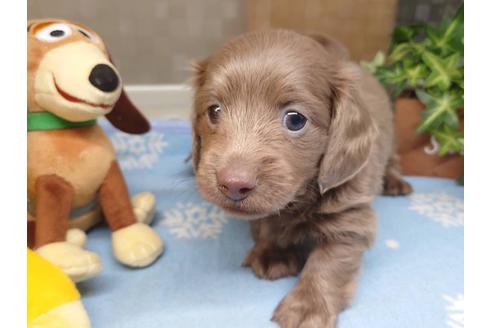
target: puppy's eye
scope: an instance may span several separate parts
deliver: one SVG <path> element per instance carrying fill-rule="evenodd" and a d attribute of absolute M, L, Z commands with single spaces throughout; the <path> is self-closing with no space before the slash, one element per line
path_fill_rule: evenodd
<path fill-rule="evenodd" d="M 294 111 L 289 111 L 285 113 L 283 120 L 283 124 L 288 130 L 293 131 L 298 131 L 302 129 L 305 125 L 307 121 L 306 117 L 299 113 Z"/>
<path fill-rule="evenodd" d="M 209 107 L 208 108 L 208 115 L 209 119 L 212 124 L 217 124 L 217 122 L 218 122 L 221 110 L 221 108 L 219 105 L 215 104 Z"/>
<path fill-rule="evenodd" d="M 48 26 L 40 31 L 35 35 L 37 39 L 46 42 L 56 42 L 69 36 L 72 34 L 72 30 L 69 25 L 58 23 L 60 24 L 52 24 Z"/>

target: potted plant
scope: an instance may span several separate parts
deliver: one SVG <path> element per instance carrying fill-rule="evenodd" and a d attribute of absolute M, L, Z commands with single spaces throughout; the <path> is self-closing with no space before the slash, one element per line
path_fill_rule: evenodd
<path fill-rule="evenodd" d="M 464 91 L 464 9 L 462 4 L 454 16 L 444 20 L 437 26 L 425 23 L 397 27 L 394 31 L 387 59 L 380 51 L 371 62 L 363 62 L 362 65 L 376 76 L 387 88 L 394 98 L 414 96 L 423 104 L 396 101 L 396 122 L 397 136 L 408 140 L 398 140 L 404 151 L 413 152 L 408 159 L 402 154 L 402 165 L 405 172 L 405 160 L 411 161 L 410 165 L 414 169 L 407 170 L 407 174 L 444 176 L 453 177 L 461 176 L 464 150 L 463 115 Z M 411 135 L 403 136 L 399 124 L 414 120 L 408 116 L 416 113 L 418 118 Z M 424 174 L 418 174 L 418 160 L 415 156 L 423 158 L 421 152 L 429 156 L 434 155 L 439 157 L 425 163 L 422 168 Z M 431 171 L 448 160 L 455 161 L 452 172 Z M 420 147 L 420 153 L 414 150 Z M 412 147 L 407 146 L 408 141 Z M 408 110 L 413 106 L 414 110 Z"/>

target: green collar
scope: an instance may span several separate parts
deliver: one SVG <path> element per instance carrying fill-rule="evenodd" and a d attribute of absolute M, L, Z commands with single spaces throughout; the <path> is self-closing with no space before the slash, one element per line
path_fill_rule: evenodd
<path fill-rule="evenodd" d="M 49 112 L 27 112 L 27 128 L 28 132 L 42 130 L 56 130 L 77 127 L 81 127 L 90 126 L 96 124 L 96 120 L 91 120 L 78 122 L 74 122 L 68 121 L 53 114 Z"/>

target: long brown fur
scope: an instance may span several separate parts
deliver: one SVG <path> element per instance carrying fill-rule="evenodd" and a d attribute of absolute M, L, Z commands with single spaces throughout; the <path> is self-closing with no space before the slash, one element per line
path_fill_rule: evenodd
<path fill-rule="evenodd" d="M 255 244 L 242 264 L 250 267 L 259 278 L 275 279 L 300 273 L 299 284 L 280 302 L 272 318 L 282 327 L 335 327 L 339 311 L 348 305 L 354 293 L 363 253 L 373 242 L 377 226 L 377 218 L 371 206 L 373 198 L 383 191 L 383 181 L 386 173 L 387 193 L 394 195 L 411 192 L 411 187 L 401 179 L 394 151 L 393 122 L 390 100 L 378 82 L 348 59 L 348 52 L 337 42 L 319 35 L 303 35 L 291 31 L 277 30 L 245 34 L 233 40 L 207 59 L 195 65 L 195 96 L 193 118 L 193 163 L 199 189 L 208 200 L 237 216 L 252 220 L 251 229 Z M 226 198 L 218 188 L 217 173 L 233 164 L 256 174 L 256 186 L 246 199 L 236 201 Z M 308 121 L 301 133 L 292 133 L 282 126 L 282 116 L 286 109 L 294 109 L 307 117 Z M 208 107 L 219 104 L 221 109 L 218 123 L 212 123 L 208 117 Z"/>

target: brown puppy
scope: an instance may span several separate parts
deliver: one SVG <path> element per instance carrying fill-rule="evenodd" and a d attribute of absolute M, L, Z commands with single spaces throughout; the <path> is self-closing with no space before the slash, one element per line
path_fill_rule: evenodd
<path fill-rule="evenodd" d="M 193 162 L 199 189 L 207 199 L 233 214 L 248 219 L 259 219 L 250 222 L 255 245 L 243 261 L 261 278 L 276 279 L 301 272 L 298 285 L 281 301 L 272 318 L 283 327 L 334 327 L 340 310 L 349 304 L 354 292 L 363 252 L 372 244 L 378 220 L 371 206 L 372 199 L 385 188 L 384 192 L 393 195 L 410 193 L 411 187 L 400 176 L 394 151 L 391 103 L 383 89 L 374 78 L 349 61 L 347 51 L 335 41 L 321 36 L 306 36 L 290 31 L 279 30 L 246 34 L 233 40 L 207 59 L 196 65 L 193 125 Z"/>

